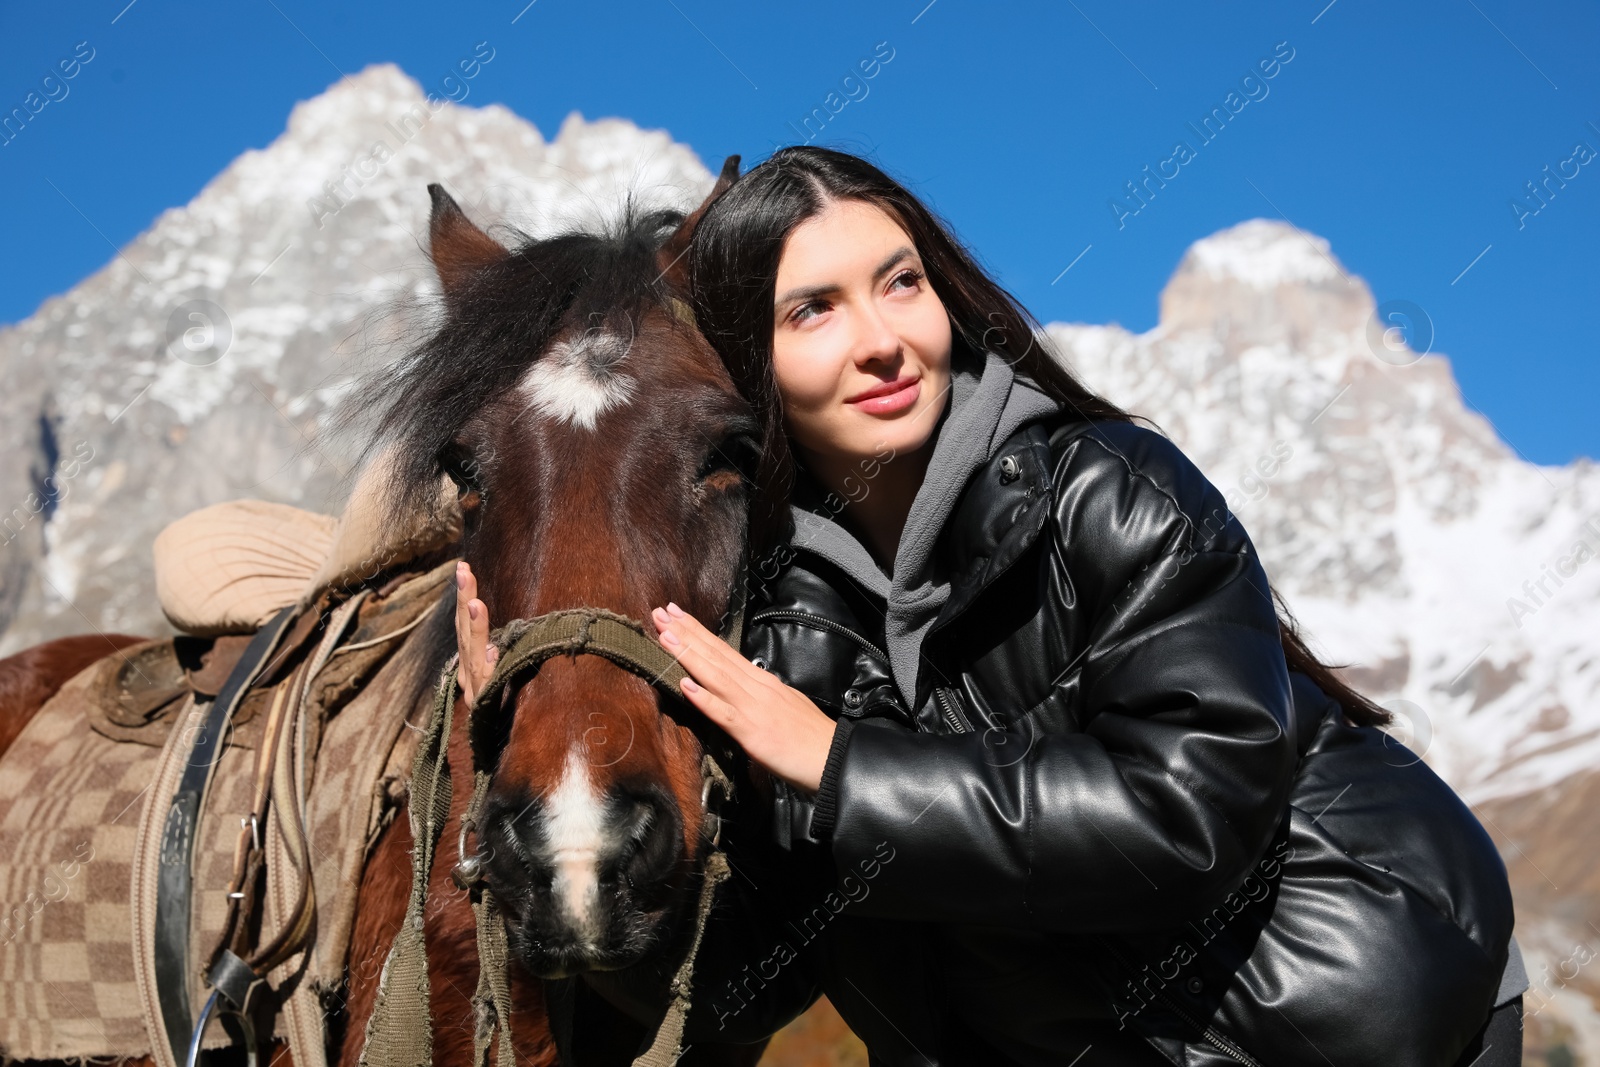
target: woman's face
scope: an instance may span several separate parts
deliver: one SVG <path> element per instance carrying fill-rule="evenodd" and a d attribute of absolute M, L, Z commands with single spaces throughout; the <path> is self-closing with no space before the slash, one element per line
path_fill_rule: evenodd
<path fill-rule="evenodd" d="M 929 441 L 947 401 L 953 332 L 946 309 L 928 283 L 912 239 L 885 211 L 864 201 L 834 201 L 791 231 L 781 254 L 775 287 L 774 370 L 785 408 L 786 430 L 803 451 L 834 465 L 872 457 L 882 459 L 914 453 Z M 867 391 L 881 392 L 896 382 L 904 387 L 873 399 L 857 399 Z"/>

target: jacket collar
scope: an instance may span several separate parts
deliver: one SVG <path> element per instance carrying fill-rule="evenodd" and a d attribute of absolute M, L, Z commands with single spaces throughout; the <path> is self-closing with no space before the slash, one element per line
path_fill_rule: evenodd
<path fill-rule="evenodd" d="M 958 506 L 947 521 L 939 546 L 941 561 L 951 574 L 951 592 L 929 630 L 937 629 L 962 612 L 1030 547 L 1042 530 L 1048 517 L 1052 483 L 1050 433 L 1059 419 L 1042 418 L 1026 424 L 1001 443 L 993 457 L 974 474 Z"/>

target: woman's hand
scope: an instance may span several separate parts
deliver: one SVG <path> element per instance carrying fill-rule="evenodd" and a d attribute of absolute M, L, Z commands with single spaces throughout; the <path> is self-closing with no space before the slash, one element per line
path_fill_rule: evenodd
<path fill-rule="evenodd" d="M 812 794 L 818 789 L 836 725 L 811 699 L 746 659 L 721 638 L 670 602 L 666 609 L 654 608 L 652 614 L 660 642 L 679 662 L 690 676 L 681 683 L 686 698 L 706 717 L 727 731 L 752 759 L 783 780 Z"/>
<path fill-rule="evenodd" d="M 491 677 L 499 650 L 488 641 L 489 628 L 486 607 L 477 597 L 476 580 L 467 563 L 462 561 L 457 563 L 456 574 L 457 587 L 456 628 L 458 640 L 458 683 L 467 707 L 471 707 L 478 695 Z"/>

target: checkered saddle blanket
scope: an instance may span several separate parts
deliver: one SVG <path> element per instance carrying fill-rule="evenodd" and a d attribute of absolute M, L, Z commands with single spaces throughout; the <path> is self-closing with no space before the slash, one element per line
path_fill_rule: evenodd
<path fill-rule="evenodd" d="M 127 647 L 78 673 L 42 708 L 0 760 L 0 1059 L 163 1056 L 161 1020 L 151 1017 L 148 973 L 140 975 L 154 926 L 141 911 L 153 892 L 154 862 L 170 797 L 201 716 L 246 638 L 179 636 Z M 323 610 L 283 642 L 274 667 L 261 675 L 236 712 L 212 777 L 195 843 L 191 946 L 207 957 L 221 936 L 242 815 L 250 813 L 257 748 L 269 695 L 309 657 L 317 669 L 301 672 L 305 695 L 294 738 L 317 918 L 313 945 L 268 976 L 283 1004 L 300 1003 L 302 1023 L 280 1010 L 273 1032 L 282 1037 L 296 1025 L 322 1026 L 322 1004 L 342 992 L 358 888 L 367 853 L 400 804 L 418 731 L 428 712 L 438 665 L 426 662 L 419 641 L 432 608 L 450 588 L 453 560 L 411 571 Z M 270 858 L 263 925 L 276 929 L 290 905 L 274 890 Z M 191 1003 L 201 1002 L 206 958 L 190 960 Z M 228 1035 L 213 1021 L 202 1047 L 228 1045 Z M 326 639 L 329 615 L 342 610 L 337 639 Z"/>

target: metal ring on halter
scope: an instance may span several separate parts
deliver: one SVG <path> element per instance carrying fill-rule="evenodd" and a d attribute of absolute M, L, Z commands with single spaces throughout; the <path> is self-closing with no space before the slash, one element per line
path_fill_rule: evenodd
<path fill-rule="evenodd" d="M 206 1002 L 191 1036 L 185 1060 L 184 1067 L 198 1067 L 203 1035 L 211 1016 L 220 1010 L 237 1016 L 244 1032 L 247 1054 L 246 1067 L 258 1067 L 258 1055 L 254 1025 L 247 1011 L 234 1011 L 220 1005 L 221 991 L 213 988 Z"/>
<path fill-rule="evenodd" d="M 468 856 L 465 851 L 467 833 L 477 827 L 464 818 L 458 839 L 458 860 L 451 870 L 451 878 L 458 888 L 469 892 L 483 882 L 483 858 L 480 852 Z"/>
<path fill-rule="evenodd" d="M 709 802 L 710 793 L 716 782 L 712 777 L 708 776 L 703 779 L 701 798 L 702 811 L 711 828 L 711 845 L 715 848 L 720 842 L 720 834 L 722 826 L 722 820 L 720 814 L 711 808 Z"/>

